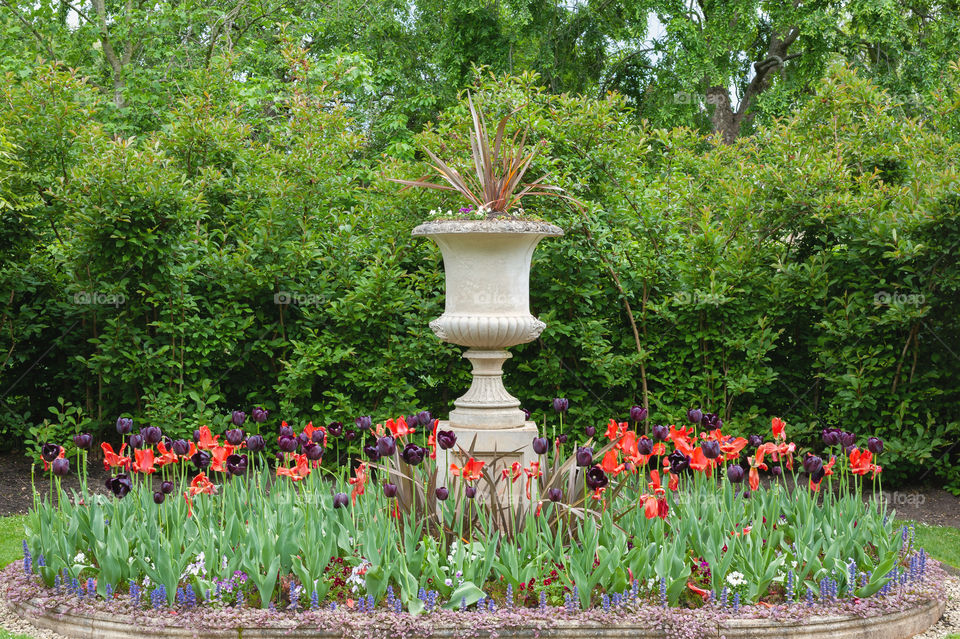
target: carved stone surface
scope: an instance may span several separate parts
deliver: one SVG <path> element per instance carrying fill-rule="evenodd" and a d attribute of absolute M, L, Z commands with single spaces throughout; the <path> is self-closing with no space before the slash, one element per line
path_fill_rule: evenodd
<path fill-rule="evenodd" d="M 473 383 L 467 393 L 456 401 L 450 416 L 451 424 L 458 427 L 484 429 L 508 429 L 522 426 L 525 419 L 518 400 L 507 392 L 502 380 L 502 363 L 511 356 L 503 349 L 535 340 L 546 326 L 531 314 L 529 306 L 529 273 L 533 253 L 541 238 L 563 235 L 562 229 L 547 223 L 505 219 L 499 220 L 429 221 L 415 228 L 412 235 L 430 237 L 442 250 L 446 283 L 445 311 L 440 317 L 430 322 L 431 329 L 441 340 L 470 348 L 464 355 L 473 365 Z"/>

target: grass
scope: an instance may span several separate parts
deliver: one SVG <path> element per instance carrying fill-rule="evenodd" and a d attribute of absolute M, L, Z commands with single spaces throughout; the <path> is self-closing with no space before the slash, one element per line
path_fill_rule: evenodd
<path fill-rule="evenodd" d="M 12 634 L 6 631 L 7 630 L 0 629 L 0 639 L 34 639 L 28 635 L 16 634 Z"/>
<path fill-rule="evenodd" d="M 22 544 L 24 536 L 24 532 L 23 527 L 25 519 L 25 515 L 13 515 L 15 516 L 0 517 L 0 567 L 5 567 L 10 563 L 23 558 Z M 0 639 L 7 639 L 7 636 L 0 634 Z"/>
<path fill-rule="evenodd" d="M 917 543 L 925 549 L 933 558 L 960 570 L 960 529 L 946 526 L 933 526 L 905 520 L 902 522 L 915 525 Z M 956 635 L 947 639 L 960 639 L 960 635 Z"/>

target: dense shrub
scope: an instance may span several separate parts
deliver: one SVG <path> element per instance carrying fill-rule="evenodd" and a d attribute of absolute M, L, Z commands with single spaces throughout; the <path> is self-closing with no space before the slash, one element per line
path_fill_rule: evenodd
<path fill-rule="evenodd" d="M 891 460 L 903 479 L 925 478 L 932 467 L 960 487 L 952 444 L 960 435 L 957 293 L 960 197 L 958 175 L 960 81 L 956 67 L 916 120 L 907 118 L 896 102 L 848 69 L 836 68 L 798 113 L 730 146 L 686 129 L 652 130 L 627 124 L 625 100 L 613 93 L 600 99 L 552 95 L 538 88 L 536 76 L 479 78 L 472 90 L 493 116 L 523 105 L 517 124 L 527 124 L 544 147 L 530 175 L 546 172 L 586 204 L 585 210 L 546 200 L 527 212 L 561 224 L 567 236 L 545 242 L 535 254 L 531 305 L 549 327 L 538 341 L 515 349 L 507 384 L 529 408 L 540 409 L 556 394 L 571 397 L 571 422 L 582 427 L 648 402 L 653 423 L 677 421 L 692 404 L 721 414 L 735 433 L 762 429 L 762 415 L 781 414 L 799 431 L 798 440 L 813 444 L 820 428 L 858 422 L 886 437 Z M 299 51 L 285 51 L 291 69 L 278 94 L 231 81 L 227 60 L 221 73 L 197 79 L 155 132 L 137 139 L 115 135 L 81 80 L 61 68 L 47 67 L 24 79 L 9 78 L 0 110 L 0 193 L 4 228 L 16 241 L 2 248 L 2 442 L 15 445 L 25 429 L 40 422 L 58 396 L 80 407 L 104 429 L 122 412 L 182 434 L 202 423 L 217 423 L 229 408 L 262 404 L 289 420 L 332 420 L 428 408 L 443 415 L 470 379 L 458 348 L 437 342 L 426 323 L 442 311 L 442 268 L 437 248 L 408 234 L 432 207 L 453 208 L 458 204 L 433 193 L 400 192 L 385 176 L 422 176 L 420 162 L 370 154 L 349 109 L 337 99 L 335 78 L 319 78 Z M 467 108 L 461 101 L 417 136 L 448 156 L 467 149 Z"/>

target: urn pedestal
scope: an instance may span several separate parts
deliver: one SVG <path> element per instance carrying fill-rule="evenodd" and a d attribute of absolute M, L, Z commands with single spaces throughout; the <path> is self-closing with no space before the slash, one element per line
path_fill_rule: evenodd
<path fill-rule="evenodd" d="M 526 420 L 519 401 L 508 392 L 503 383 L 503 364 L 511 357 L 507 347 L 534 341 L 546 326 L 529 312 L 529 277 L 532 255 L 541 238 L 562 236 L 561 228 L 544 222 L 512 220 L 451 220 L 427 222 L 415 228 L 412 235 L 429 237 L 440 247 L 444 261 L 446 298 L 444 314 L 430 323 L 431 330 L 443 341 L 467 347 L 464 355 L 473 365 L 473 381 L 467 392 L 455 401 L 448 420 L 440 423 L 439 428 L 453 430 L 458 436 L 458 449 L 473 450 L 473 458 L 487 462 L 489 468 L 497 472 L 517 461 L 526 466 L 537 457 L 531 448 L 538 431 L 535 423 Z M 438 479 L 452 488 L 446 466 Z M 455 463 L 462 465 L 467 456 L 459 451 Z"/>

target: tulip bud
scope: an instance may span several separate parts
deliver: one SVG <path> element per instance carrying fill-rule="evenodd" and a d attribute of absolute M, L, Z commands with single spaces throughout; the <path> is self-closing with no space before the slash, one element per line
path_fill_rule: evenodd
<path fill-rule="evenodd" d="M 807 454 L 803 461 L 803 467 L 806 472 L 811 475 L 823 469 L 823 464 L 822 460 L 819 456 Z"/>
<path fill-rule="evenodd" d="M 715 440 L 706 440 L 701 444 L 702 452 L 707 459 L 716 459 L 721 453 L 719 442 Z"/>
<path fill-rule="evenodd" d="M 348 494 L 340 492 L 335 494 L 333 500 L 333 504 L 334 508 L 340 508 L 348 506 L 349 501 Z"/>
<path fill-rule="evenodd" d="M 148 426 L 141 429 L 141 434 L 145 442 L 150 445 L 154 445 L 158 443 L 162 440 L 162 432 L 160 428 L 155 426 Z"/>
<path fill-rule="evenodd" d="M 139 448 L 143 447 L 144 443 L 144 437 L 140 434 L 132 434 L 129 438 L 129 444 L 131 448 Z"/>
<path fill-rule="evenodd" d="M 593 490 L 607 486 L 609 481 L 605 472 L 596 465 L 587 472 L 586 479 L 586 486 Z"/>
<path fill-rule="evenodd" d="M 225 436 L 229 444 L 233 446 L 238 446 L 242 443 L 244 438 L 244 431 L 238 428 L 236 429 L 231 429 L 226 431 Z"/>
<path fill-rule="evenodd" d="M 715 430 L 721 428 L 722 424 L 722 420 L 717 414 L 711 413 L 707 413 L 703 415 L 702 423 L 705 428 L 709 430 Z"/>
<path fill-rule="evenodd" d="M 246 419 L 246 414 L 241 411 L 233 411 L 231 416 L 231 420 L 234 425 L 238 428 L 242 426 Z"/>
<path fill-rule="evenodd" d="M 256 407 L 252 409 L 252 420 L 257 423 L 261 423 L 265 422 L 270 412 L 260 407 Z"/>
<path fill-rule="evenodd" d="M 164 503 L 166 497 L 164 493 L 157 491 L 159 492 L 154 492 L 153 496 L 153 500 L 155 504 L 160 505 Z"/>
<path fill-rule="evenodd" d="M 453 448 L 457 440 L 456 434 L 451 430 L 437 430 L 436 439 L 437 444 L 441 449 L 446 450 Z"/>
<path fill-rule="evenodd" d="M 578 467 L 586 467 L 591 465 L 593 461 L 593 453 L 592 448 L 581 446 L 576 450 L 576 462 Z"/>
<path fill-rule="evenodd" d="M 629 418 L 631 422 L 637 423 L 645 420 L 648 413 L 647 409 L 640 406 L 634 406 L 630 409 Z"/>
<path fill-rule="evenodd" d="M 294 433 L 293 428 L 285 423 L 284 422 L 278 432 L 278 436 L 294 437 Z"/>
<path fill-rule="evenodd" d="M 171 481 L 163 481 L 160 485 L 160 491 L 164 494 L 172 494 L 175 489 L 175 484 Z"/>
<path fill-rule="evenodd" d="M 198 429 L 193 431 L 193 442 L 195 443 L 199 442 L 200 436 L 200 432 Z"/>
<path fill-rule="evenodd" d="M 840 443 L 840 433 L 839 429 L 833 428 L 827 429 L 822 429 L 821 436 L 824 443 L 829 446 L 833 446 Z"/>
<path fill-rule="evenodd" d="M 586 427 L 585 428 L 585 433 L 588 438 L 591 438 L 595 436 L 596 432 L 596 428 L 593 426 L 588 426 Z"/>
<path fill-rule="evenodd" d="M 739 465 L 734 464 L 727 467 L 727 475 L 730 482 L 736 484 L 741 483 L 744 479 L 745 474 L 743 467 Z"/>
<path fill-rule="evenodd" d="M 356 439 L 358 435 L 356 430 L 352 429 L 345 429 L 343 434 L 346 441 L 352 441 Z"/>
<path fill-rule="evenodd" d="M 297 448 L 297 441 L 294 437 L 285 435 L 280 435 L 277 440 L 278 446 L 281 451 L 289 453 L 295 451 Z"/>
<path fill-rule="evenodd" d="M 369 444 L 363 447 L 363 451 L 364 453 L 370 461 L 375 461 L 379 460 L 380 456 L 376 444 Z"/>
<path fill-rule="evenodd" d="M 661 425 L 655 425 L 652 429 L 652 434 L 654 439 L 658 441 L 666 441 L 669 437 L 670 430 L 667 426 Z"/>
<path fill-rule="evenodd" d="M 306 456 L 308 460 L 315 461 L 321 459 L 324 451 L 322 447 L 318 444 L 310 441 L 306 446 L 303 447 L 303 452 Z"/>
<path fill-rule="evenodd" d="M 70 464 L 68 459 L 64 458 L 57 458 L 53 460 L 51 468 L 54 475 L 60 476 L 64 476 L 68 474 L 70 470 Z"/>
<path fill-rule="evenodd" d="M 363 431 L 369 430 L 372 426 L 372 418 L 369 416 L 363 416 L 355 418 L 355 425 L 358 430 Z"/>
<path fill-rule="evenodd" d="M 550 488 L 547 493 L 548 499 L 553 502 L 559 502 L 562 500 L 563 496 L 562 490 L 558 488 Z"/>
<path fill-rule="evenodd" d="M 248 460 L 247 455 L 230 454 L 226 460 L 226 467 L 228 472 L 232 475 L 237 476 L 245 473 L 248 467 Z"/>
<path fill-rule="evenodd" d="M 476 495 L 476 488 L 469 485 L 465 487 L 465 494 L 466 498 L 470 499 L 474 499 Z"/>
<path fill-rule="evenodd" d="M 438 487 L 435 492 L 436 498 L 440 501 L 446 501 L 449 496 L 449 490 L 445 487 Z"/>
<path fill-rule="evenodd" d="M 554 410 L 558 413 L 565 413 L 569 408 L 569 400 L 565 398 L 555 398 L 552 403 Z"/>
<path fill-rule="evenodd" d="M 639 454 L 644 455 L 652 455 L 654 445 L 652 440 L 645 436 L 638 438 L 637 447 Z"/>
<path fill-rule="evenodd" d="M 779 465 L 775 465 L 770 468 L 770 471 L 773 476 L 777 477 L 781 476 L 783 471 L 781 467 Z"/>
<path fill-rule="evenodd" d="M 265 449 L 266 444 L 264 438 L 260 435 L 254 435 L 249 437 L 247 441 L 247 447 L 249 451 L 254 452 L 259 452 Z"/>
<path fill-rule="evenodd" d="M 546 454 L 549 449 L 549 441 L 544 437 L 535 437 L 533 440 L 532 445 L 534 452 L 538 455 L 542 455 Z"/>
<path fill-rule="evenodd" d="M 700 424 L 703 418 L 703 413 L 701 409 L 697 408 L 698 409 L 691 409 L 687 411 L 687 417 L 690 422 L 694 424 Z"/>
<path fill-rule="evenodd" d="M 117 419 L 116 425 L 116 429 L 119 434 L 124 435 L 129 434 L 132 430 L 133 424 L 133 420 L 129 418 L 124 418 L 122 417 Z"/>
<path fill-rule="evenodd" d="M 751 447 L 756 448 L 763 444 L 763 438 L 759 435 L 755 434 L 751 434 L 748 438 L 748 443 Z"/>
<path fill-rule="evenodd" d="M 434 421 L 430 411 L 422 411 L 417 415 L 418 423 L 426 427 L 430 427 Z"/>
<path fill-rule="evenodd" d="M 868 450 L 874 454 L 879 454 L 883 452 L 884 446 L 882 440 L 876 437 L 870 437 L 867 441 L 867 446 Z"/>
<path fill-rule="evenodd" d="M 211 460 L 211 456 L 205 451 L 197 451 L 191 458 L 192 462 L 197 469 L 202 471 L 209 466 Z"/>
<path fill-rule="evenodd" d="M 564 444 L 568 442 L 568 435 L 566 434 L 561 433 L 557 438 L 557 439 L 560 444 Z"/>
<path fill-rule="evenodd" d="M 383 492 L 386 498 L 394 498 L 397 494 L 398 488 L 395 484 L 389 483 L 385 483 L 383 486 Z"/>
<path fill-rule="evenodd" d="M 840 443 L 845 447 L 849 447 L 855 445 L 856 441 L 856 437 L 853 433 L 847 432 L 841 432 L 840 437 Z"/>
<path fill-rule="evenodd" d="M 81 450 L 87 450 L 91 448 L 92 444 L 92 436 L 88 433 L 81 433 L 74 436 L 73 440 L 76 447 Z"/>
<path fill-rule="evenodd" d="M 533 413 L 529 410 L 524 408 L 521 408 L 521 409 L 525 416 L 525 421 L 529 421 L 532 414 Z"/>
<path fill-rule="evenodd" d="M 426 453 L 426 449 L 422 448 L 411 442 L 406 445 L 402 451 L 401 456 L 406 463 L 413 466 L 420 464 L 423 460 Z"/>
<path fill-rule="evenodd" d="M 376 445 L 378 453 L 381 457 L 389 457 L 395 454 L 396 448 L 396 442 L 394 437 L 387 435 L 378 439 Z"/>

